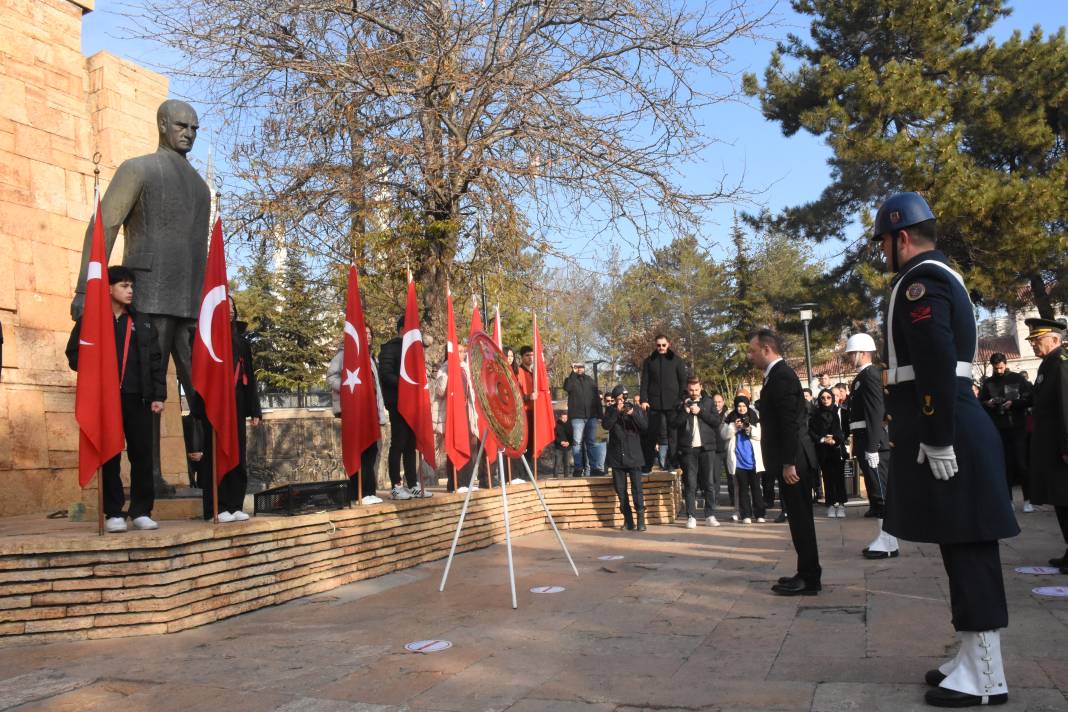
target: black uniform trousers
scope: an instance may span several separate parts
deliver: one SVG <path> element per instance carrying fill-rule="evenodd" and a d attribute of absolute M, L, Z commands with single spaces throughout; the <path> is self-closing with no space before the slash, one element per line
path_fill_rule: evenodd
<path fill-rule="evenodd" d="M 377 489 L 377 480 L 376 473 L 379 448 L 379 442 L 375 441 L 365 449 L 361 456 L 360 469 L 358 473 L 350 473 L 349 478 L 349 492 L 351 501 L 357 502 L 359 497 L 375 496 Z"/>
<path fill-rule="evenodd" d="M 696 517 L 696 492 L 699 487 L 704 493 L 704 517 L 713 516 L 718 488 L 718 478 L 712 483 L 713 465 L 713 452 L 691 447 L 681 452 L 680 457 L 682 463 L 684 482 L 684 495 L 687 517 Z"/>
<path fill-rule="evenodd" d="M 797 556 L 797 574 L 809 585 L 820 584 L 822 571 L 819 561 L 811 495 L 811 482 L 812 476 L 802 464 L 796 468 L 800 479 L 794 485 L 787 484 L 782 477 L 782 465 L 771 461 L 765 463 L 767 474 L 773 474 L 777 478 L 784 510 L 787 515 L 792 540 Z"/>
<path fill-rule="evenodd" d="M 248 478 L 246 456 L 247 431 L 245 418 L 239 408 L 237 422 L 238 445 L 241 456 L 239 464 L 225 475 L 218 484 L 219 499 L 219 513 L 243 510 Z M 203 456 L 198 471 L 200 475 L 199 482 L 202 493 L 202 512 L 204 520 L 211 520 L 213 516 L 213 489 L 211 484 L 212 466 L 214 455 L 214 432 L 209 422 L 204 421 L 204 444 Z"/>
<path fill-rule="evenodd" d="M 946 544 L 940 545 L 944 566 L 949 580 L 952 620 L 955 630 L 977 632 L 1005 628 L 1008 624 L 1008 612 L 1000 559 L 999 541 Z"/>
<path fill-rule="evenodd" d="M 627 482 L 629 476 L 631 493 L 634 503 L 634 508 L 639 512 L 643 512 L 645 507 L 642 483 L 642 474 L 640 468 L 616 468 L 612 468 L 614 486 L 620 505 L 620 511 L 625 514 L 630 514 L 632 510 L 628 499 Z"/>
<path fill-rule="evenodd" d="M 150 516 L 154 505 L 154 487 L 152 463 L 152 415 L 150 406 L 139 393 L 121 393 L 121 405 L 127 457 L 130 464 L 130 474 L 131 478 L 129 516 L 135 518 L 142 516 Z M 122 517 L 125 503 L 125 492 L 119 475 L 121 453 L 102 465 L 104 513 L 107 518 Z"/>
<path fill-rule="evenodd" d="M 1055 505 L 1054 508 L 1062 536 L 1066 544 L 1068 544 L 1068 506 L 1060 505 Z M 1068 557 L 1068 550 L 1066 550 L 1066 557 Z"/>
<path fill-rule="evenodd" d="M 738 506 L 741 519 L 763 518 L 766 513 L 766 509 L 763 498 L 760 476 L 755 470 L 743 468 L 736 468 Z"/>
<path fill-rule="evenodd" d="M 734 507 L 736 502 L 735 483 L 735 476 L 730 473 L 727 464 L 727 454 L 726 450 L 717 450 L 712 453 L 713 480 L 718 483 L 721 477 L 726 480 L 730 505 Z"/>
<path fill-rule="evenodd" d="M 400 470 L 403 459 L 405 481 L 408 488 L 412 488 L 419 482 L 418 478 L 415 434 L 404 418 L 397 410 L 389 409 L 389 418 L 391 426 L 391 440 L 388 455 L 388 474 L 392 488 L 398 486 L 401 481 Z"/>
<path fill-rule="evenodd" d="M 1028 473 L 1027 456 L 1026 429 L 1018 427 L 997 430 L 1002 441 L 1007 481 L 1011 501 L 1013 484 L 1018 483 L 1021 488 L 1023 499 L 1030 500 L 1030 491 Z"/>
<path fill-rule="evenodd" d="M 890 454 L 885 451 L 879 451 L 879 464 L 877 468 L 871 468 L 868 464 L 864 452 L 859 453 L 857 458 L 864 478 L 870 508 L 878 518 L 883 518 L 885 513 L 885 498 Z"/>
<path fill-rule="evenodd" d="M 841 458 L 839 446 L 820 444 L 817 449 L 819 464 L 824 484 L 825 501 L 828 506 L 835 504 L 845 504 L 848 500 L 848 495 L 846 489 L 844 470 L 844 464 Z"/>

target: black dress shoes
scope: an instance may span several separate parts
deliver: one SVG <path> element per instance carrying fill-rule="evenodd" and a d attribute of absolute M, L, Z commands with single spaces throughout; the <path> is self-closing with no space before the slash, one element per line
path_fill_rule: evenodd
<path fill-rule="evenodd" d="M 785 523 L 787 520 L 787 516 L 784 510 L 775 518 L 774 523 Z"/>
<path fill-rule="evenodd" d="M 785 596 L 814 596 L 822 589 L 821 584 L 808 584 L 803 579 L 795 578 L 784 583 L 778 583 L 772 586 L 772 590 L 775 594 Z"/>
<path fill-rule="evenodd" d="M 863 557 L 870 560 L 877 560 L 893 558 L 897 558 L 899 555 L 899 551 L 897 550 L 891 552 L 873 551 L 866 547 L 862 552 Z"/>
<path fill-rule="evenodd" d="M 801 578 L 797 573 L 793 576 L 788 576 L 780 577 L 777 581 L 778 584 L 788 584 L 801 579 Z"/>
<path fill-rule="evenodd" d="M 927 671 L 924 678 L 927 685 L 933 687 L 938 687 L 947 676 L 938 669 L 938 668 Z"/>
<path fill-rule="evenodd" d="M 1008 694 L 1004 693 L 986 696 L 978 696 L 955 691 L 940 687 L 936 687 L 925 692 L 925 700 L 927 704 L 938 707 L 957 708 L 986 705 L 1000 705 L 1008 702 Z"/>
<path fill-rule="evenodd" d="M 1057 558 L 1053 558 L 1049 559 L 1049 565 L 1053 567 L 1063 567 L 1068 566 L 1068 551 L 1066 551 L 1065 555 L 1061 557 Z"/>
<path fill-rule="evenodd" d="M 869 509 L 862 515 L 866 518 L 878 518 L 879 514 L 873 509 Z"/>

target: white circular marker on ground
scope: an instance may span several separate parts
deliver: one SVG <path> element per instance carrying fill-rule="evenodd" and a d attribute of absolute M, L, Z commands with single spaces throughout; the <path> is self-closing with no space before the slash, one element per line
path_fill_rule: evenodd
<path fill-rule="evenodd" d="M 536 593 L 559 593 L 565 591 L 565 587 L 559 586 L 537 586 L 531 588 L 529 592 Z"/>
<path fill-rule="evenodd" d="M 452 642 L 445 640 L 423 640 L 411 642 L 405 645 L 406 649 L 412 652 L 425 653 L 431 653 L 443 651 L 452 647 Z"/>
<path fill-rule="evenodd" d="M 1016 573 L 1034 575 L 1060 574 L 1060 569 L 1056 567 L 1044 566 L 1025 566 L 1015 568 Z"/>
<path fill-rule="evenodd" d="M 1044 587 L 1039 587 L 1032 590 L 1032 593 L 1040 596 L 1051 597 L 1068 597 L 1068 586 L 1048 586 Z"/>
<path fill-rule="evenodd" d="M 623 555 L 604 555 L 597 558 L 602 561 L 614 561 L 621 560 L 625 558 Z"/>

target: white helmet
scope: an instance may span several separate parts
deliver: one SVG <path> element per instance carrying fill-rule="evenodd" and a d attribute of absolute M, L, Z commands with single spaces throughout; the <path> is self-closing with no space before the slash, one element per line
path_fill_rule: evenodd
<path fill-rule="evenodd" d="M 868 333 L 856 333 L 849 337 L 845 349 L 845 353 L 866 352 L 874 352 L 877 350 L 873 338 Z"/>

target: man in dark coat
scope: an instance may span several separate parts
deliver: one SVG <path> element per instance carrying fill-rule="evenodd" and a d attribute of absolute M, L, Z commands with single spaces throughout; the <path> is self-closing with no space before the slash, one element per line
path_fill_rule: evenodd
<path fill-rule="evenodd" d="M 151 416 L 162 412 L 167 393 L 165 368 L 157 334 L 151 319 L 135 310 L 132 305 L 135 282 L 135 273 L 126 267 L 112 266 L 108 270 L 116 349 L 119 369 L 120 400 L 127 457 L 130 464 L 130 490 L 129 515 L 136 529 L 157 529 L 158 525 L 151 517 L 155 494 L 152 466 L 153 433 Z M 125 532 L 127 528 L 123 511 L 125 495 L 120 476 L 120 453 L 104 464 L 102 468 L 104 513 L 106 518 L 105 529 L 110 533 Z M 79 316 L 72 330 L 65 351 L 71 369 L 77 371 L 82 320 Z"/>
<path fill-rule="evenodd" d="M 1006 356 L 1002 353 L 994 353 L 990 359 L 993 374 L 984 380 L 980 389 L 979 399 L 992 418 L 1001 438 L 1005 458 L 1007 482 L 1011 501 L 1013 481 L 1019 481 L 1024 502 L 1023 512 L 1033 512 L 1027 473 L 1026 445 L 1026 410 L 1031 407 L 1033 393 L 1031 384 L 1020 374 L 1008 370 Z"/>
<path fill-rule="evenodd" d="M 602 413 L 601 399 L 594 379 L 586 374 L 584 362 L 574 362 L 572 366 L 572 373 L 564 380 L 563 387 L 568 395 L 567 415 L 570 422 L 571 435 L 567 439 L 571 445 L 574 475 L 582 477 L 587 467 L 594 468 L 594 453 L 598 422 Z"/>
<path fill-rule="evenodd" d="M 749 336 L 748 343 L 748 359 L 764 372 L 764 383 L 760 395 L 761 450 L 767 475 L 779 478 L 780 493 L 797 557 L 797 573 L 791 577 L 783 577 L 771 588 L 778 595 L 816 595 L 821 589 L 821 569 L 814 523 L 811 493 L 816 461 L 813 443 L 807 435 L 807 420 L 800 382 L 795 372 L 782 358 L 783 348 L 781 337 L 771 329 L 760 329 Z"/>
<path fill-rule="evenodd" d="M 633 530 L 635 526 L 627 491 L 627 481 L 629 477 L 637 518 L 637 530 L 646 531 L 645 508 L 641 477 L 641 468 L 644 461 L 642 450 L 642 434 L 647 426 L 647 419 L 643 410 L 628 400 L 628 394 L 624 386 L 618 384 L 607 399 L 602 425 L 609 434 L 605 466 L 612 469 L 614 484 L 627 530 Z"/>
<path fill-rule="evenodd" d="M 1033 406 L 1034 430 L 1031 441 L 1030 473 L 1032 502 L 1036 504 L 1050 504 L 1054 506 L 1064 541 L 1068 546 L 1068 417 L 1068 354 L 1063 345 L 1065 322 L 1058 320 L 1026 319 L 1029 330 L 1028 339 L 1037 356 L 1042 358 L 1033 390 Z M 1068 574 L 1068 548 L 1062 557 L 1051 559 L 1049 564 L 1059 567 L 1062 573 Z"/>
<path fill-rule="evenodd" d="M 664 334 L 658 334 L 655 339 L 655 350 L 642 364 L 640 375 L 640 400 L 642 409 L 646 411 L 649 419 L 645 449 L 645 467 L 648 471 L 656 461 L 663 469 L 676 466 L 677 436 L 675 428 L 671 427 L 674 412 L 684 394 L 689 374 L 685 363 L 670 347 L 670 342 Z"/>
<path fill-rule="evenodd" d="M 674 419 L 674 426 L 677 430 L 679 452 L 683 468 L 684 495 L 687 517 L 687 528 L 696 528 L 696 492 L 699 487 L 705 495 L 704 518 L 709 526 L 720 526 L 714 514 L 719 485 L 718 477 L 714 477 L 713 460 L 715 451 L 721 438 L 718 432 L 722 421 L 721 415 L 717 412 L 712 398 L 703 394 L 700 380 L 694 376 L 688 379 L 686 396 L 677 407 Z"/>
<path fill-rule="evenodd" d="M 935 248 L 937 236 L 935 217 L 924 199 L 916 193 L 899 193 L 889 198 L 878 211 L 873 237 L 881 243 L 886 263 L 894 276 L 885 324 L 887 404 L 893 456 L 887 490 L 885 532 L 906 540 L 939 544 L 948 579 L 953 624 L 962 639 L 956 658 L 927 673 L 927 703 L 936 706 L 954 707 L 1004 703 L 1008 698 L 1000 647 L 1000 628 L 1007 627 L 1008 615 L 998 542 L 1019 532 L 1005 486 L 1004 462 L 995 426 L 972 392 L 972 366 L 978 345 L 974 310 L 962 277 L 949 267 L 946 257 Z"/>

